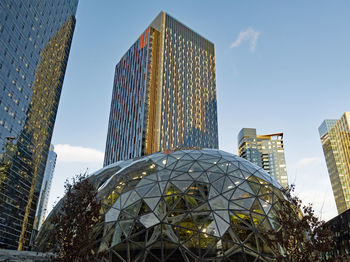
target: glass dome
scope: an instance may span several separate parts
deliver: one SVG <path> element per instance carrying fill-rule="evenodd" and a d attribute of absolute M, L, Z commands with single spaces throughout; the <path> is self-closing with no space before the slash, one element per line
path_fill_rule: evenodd
<path fill-rule="evenodd" d="M 282 187 L 267 173 L 261 168 L 237 156 L 219 150 L 209 149 L 199 150 L 180 150 L 169 152 L 160 152 L 134 160 L 121 161 L 101 169 L 88 178 L 98 189 L 98 197 L 103 203 L 103 215 L 101 223 L 96 226 L 92 235 L 96 237 L 96 252 L 105 252 L 106 256 L 104 261 L 232 261 L 274 261 L 275 255 L 267 244 L 266 238 L 268 230 L 277 230 L 279 226 L 275 219 L 279 198 L 283 198 Z M 42 248 L 49 238 L 51 225 L 49 216 L 38 235 L 37 242 Z M 51 214 L 61 207 L 59 202 Z"/>

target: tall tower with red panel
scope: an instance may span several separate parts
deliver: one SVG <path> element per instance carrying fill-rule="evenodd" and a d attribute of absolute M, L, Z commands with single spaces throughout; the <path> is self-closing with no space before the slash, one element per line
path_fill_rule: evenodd
<path fill-rule="evenodd" d="M 113 88 L 105 155 L 104 166 L 118 161 L 137 157 L 160 151 L 170 150 L 179 147 L 218 148 L 217 111 L 214 44 L 204 38 L 167 14 L 162 11 L 124 55 L 116 66 Z"/>

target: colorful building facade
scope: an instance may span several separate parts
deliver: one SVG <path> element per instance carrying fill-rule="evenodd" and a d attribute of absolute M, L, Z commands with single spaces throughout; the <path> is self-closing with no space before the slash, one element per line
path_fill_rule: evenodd
<path fill-rule="evenodd" d="M 162 11 L 120 60 L 116 67 L 114 81 L 104 164 L 105 166 L 114 162 L 179 147 L 191 147 L 218 148 L 217 112 L 214 44 L 204 38 Z"/>

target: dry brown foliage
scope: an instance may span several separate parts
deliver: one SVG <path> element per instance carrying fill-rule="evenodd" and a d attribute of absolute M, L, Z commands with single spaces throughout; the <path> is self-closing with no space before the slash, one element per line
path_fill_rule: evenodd
<path fill-rule="evenodd" d="M 58 262 L 65 261 L 95 261 L 96 254 L 95 256 L 93 249 L 93 241 L 90 236 L 93 228 L 100 219 L 100 215 L 101 203 L 96 199 L 97 192 L 92 183 L 87 178 L 86 174 L 82 175 L 78 175 L 73 178 L 71 183 L 67 180 L 65 183 L 65 197 L 63 200 L 62 207 L 59 212 L 54 215 L 52 222 L 54 226 L 55 236 L 52 244 L 53 244 L 57 257 L 53 260 Z"/>

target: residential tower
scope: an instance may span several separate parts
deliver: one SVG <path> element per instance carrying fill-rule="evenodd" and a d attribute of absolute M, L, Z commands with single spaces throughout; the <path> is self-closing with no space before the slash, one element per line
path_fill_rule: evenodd
<path fill-rule="evenodd" d="M 239 145 L 238 154 L 240 157 L 244 158 L 262 168 L 276 179 L 283 187 L 288 188 L 288 181 L 284 151 L 283 137 L 283 133 L 279 133 L 263 135 L 257 135 L 256 129 L 252 128 L 244 128 L 239 132 L 238 139 L 238 147 Z"/>

